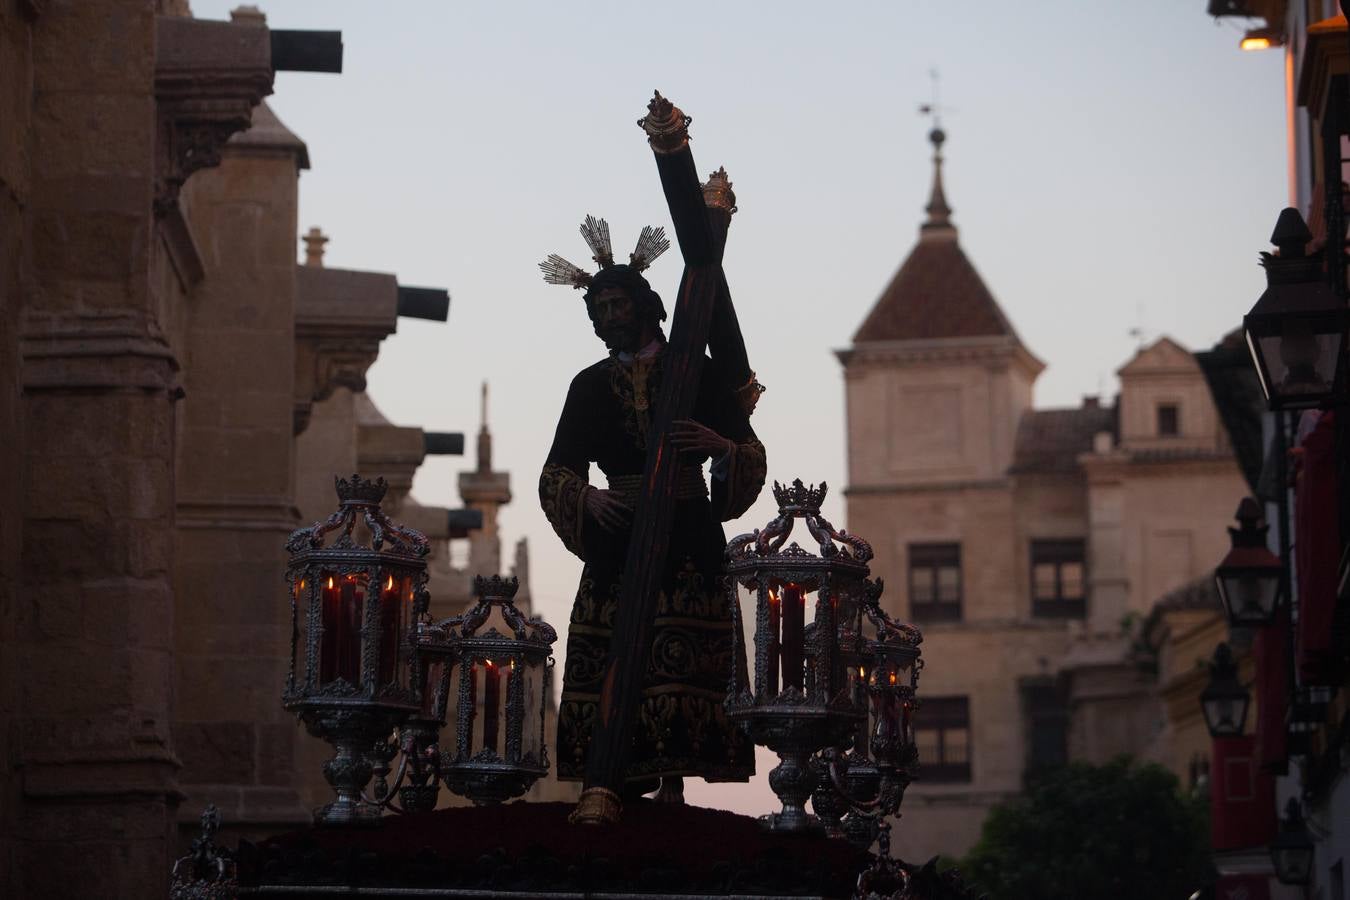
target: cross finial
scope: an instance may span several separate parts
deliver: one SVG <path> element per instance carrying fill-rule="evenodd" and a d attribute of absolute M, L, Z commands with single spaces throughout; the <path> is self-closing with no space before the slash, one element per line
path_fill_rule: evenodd
<path fill-rule="evenodd" d="M 928 219 L 922 226 L 922 230 L 927 233 L 935 232 L 945 234 L 953 233 L 950 218 L 952 211 L 945 198 L 942 180 L 942 147 L 946 139 L 945 132 L 941 129 L 940 117 L 943 110 L 939 98 L 939 73 L 935 67 L 929 71 L 932 81 L 933 101 L 919 106 L 919 114 L 931 117 L 933 126 L 929 133 L 929 139 L 934 148 L 933 156 L 934 170 L 933 184 L 929 202 L 926 208 Z"/>
<path fill-rule="evenodd" d="M 324 246 L 330 239 L 322 233 L 318 226 L 313 226 L 302 236 L 305 246 L 305 266 L 318 267 L 323 267 Z"/>

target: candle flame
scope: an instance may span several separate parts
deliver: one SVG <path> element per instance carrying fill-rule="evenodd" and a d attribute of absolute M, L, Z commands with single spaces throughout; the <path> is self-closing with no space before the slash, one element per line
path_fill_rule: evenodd
<path fill-rule="evenodd" d="M 299 587 L 302 591 L 305 588 L 306 582 L 303 578 L 299 583 Z"/>
<path fill-rule="evenodd" d="M 385 587 L 385 591 L 392 590 L 393 586 L 393 579 L 392 574 L 387 577 L 388 579 Z"/>
<path fill-rule="evenodd" d="M 889 672 L 889 682 L 893 685 L 897 683 L 897 677 L 895 672 Z"/>
<path fill-rule="evenodd" d="M 866 675 L 865 668 L 862 666 L 858 666 L 858 674 L 861 679 L 865 679 Z"/>
<path fill-rule="evenodd" d="M 484 661 L 486 667 L 491 668 L 495 668 L 495 664 L 493 660 L 488 659 Z"/>
<path fill-rule="evenodd" d="M 510 668 L 513 672 L 516 668 L 516 663 L 515 659 L 511 659 L 510 662 Z"/>
<path fill-rule="evenodd" d="M 327 585 L 328 589 L 332 589 L 334 586 L 334 580 L 331 575 L 328 580 L 328 584 Z"/>
<path fill-rule="evenodd" d="M 777 595 L 774 589 L 771 587 L 768 593 L 769 602 L 772 604 L 777 603 L 778 599 Z"/>

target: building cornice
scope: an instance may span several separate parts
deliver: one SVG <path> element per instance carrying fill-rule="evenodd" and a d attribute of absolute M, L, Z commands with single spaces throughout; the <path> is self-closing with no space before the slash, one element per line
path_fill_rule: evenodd
<path fill-rule="evenodd" d="M 862 342 L 834 352 L 848 374 L 855 367 L 902 364 L 940 364 L 977 362 L 1016 365 L 1034 378 L 1045 368 L 1045 364 L 1036 357 L 1014 336 L 996 335 L 996 336 L 894 341 Z"/>
<path fill-rule="evenodd" d="M 254 106 L 272 91 L 273 75 L 269 29 L 260 26 L 161 15 L 156 22 L 155 88 L 157 119 L 154 212 L 161 218 L 177 208 L 181 187 L 195 171 L 219 165 L 222 148 L 232 135 L 249 127 Z"/>

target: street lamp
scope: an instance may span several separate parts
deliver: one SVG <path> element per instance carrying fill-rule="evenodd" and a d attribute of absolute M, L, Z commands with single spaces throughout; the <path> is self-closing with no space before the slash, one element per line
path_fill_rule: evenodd
<path fill-rule="evenodd" d="M 1281 821 L 1280 831 L 1270 845 L 1270 852 L 1277 879 L 1284 885 L 1307 885 L 1310 881 L 1314 854 L 1313 841 L 1306 827 L 1298 799 L 1292 798 L 1288 802 L 1285 815 Z"/>
<path fill-rule="evenodd" d="M 1201 694 L 1201 707 L 1211 738 L 1239 737 L 1243 732 L 1250 700 L 1249 692 L 1239 681 L 1237 668 L 1230 646 L 1226 643 L 1221 643 L 1216 647 L 1210 667 L 1210 681 Z"/>
<path fill-rule="evenodd" d="M 1281 592 L 1283 566 L 1279 558 L 1266 547 L 1268 526 L 1264 524 L 1261 506 L 1254 498 L 1246 497 L 1241 502 L 1235 514 L 1239 528 L 1228 528 L 1232 547 L 1215 571 L 1216 586 L 1231 625 L 1238 627 L 1263 627 L 1272 624 Z"/>
<path fill-rule="evenodd" d="M 1307 257 L 1306 245 L 1313 238 L 1298 210 L 1287 208 L 1281 212 L 1270 241 L 1279 248 L 1278 254 L 1262 253 L 1261 263 L 1265 268 L 1269 286 L 1243 320 L 1246 337 L 1268 405 L 1273 410 L 1317 408 L 1330 405 L 1335 395 L 1343 390 L 1346 337 L 1350 326 L 1350 309 L 1326 283 L 1321 256 Z"/>

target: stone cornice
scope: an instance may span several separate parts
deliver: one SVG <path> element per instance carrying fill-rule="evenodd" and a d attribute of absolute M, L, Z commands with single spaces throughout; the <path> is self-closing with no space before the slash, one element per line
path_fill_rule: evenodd
<path fill-rule="evenodd" d="M 154 211 L 161 218 L 176 208 L 181 187 L 196 170 L 219 165 L 221 149 L 232 134 L 249 127 L 253 108 L 272 91 L 273 76 L 269 30 L 255 25 L 208 21 L 174 16 L 158 16 L 156 24 L 155 91 L 157 103 L 157 139 Z"/>
<path fill-rule="evenodd" d="M 849 348 L 836 351 L 836 356 L 844 366 L 847 378 L 853 374 L 852 370 L 873 366 L 980 362 L 988 364 L 1018 365 L 1034 379 L 1046 366 L 1020 343 L 1015 337 L 1005 336 L 980 337 L 901 341 L 883 341 L 858 343 Z"/>
<path fill-rule="evenodd" d="M 151 321 L 138 314 L 90 315 L 73 314 L 53 315 L 27 311 L 21 324 L 20 349 L 23 361 L 23 385 L 25 390 L 94 389 L 138 389 L 169 392 L 178 390 L 177 373 L 179 366 L 170 346 Z"/>
<path fill-rule="evenodd" d="M 990 479 L 972 479 L 957 481 L 945 481 L 929 483 L 915 482 L 900 484 L 851 485 L 843 489 L 844 496 L 888 495 L 897 494 L 971 490 L 1005 490 L 1011 488 L 1011 480 L 1007 477 Z"/>
<path fill-rule="evenodd" d="M 294 432 L 299 435 L 307 426 L 312 403 L 327 399 L 338 386 L 359 392 L 366 388 L 365 373 L 376 358 L 383 339 L 396 330 L 398 285 L 395 275 L 298 265 L 295 326 L 296 358 Z"/>

